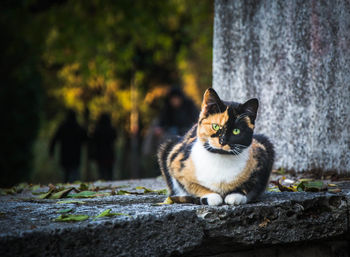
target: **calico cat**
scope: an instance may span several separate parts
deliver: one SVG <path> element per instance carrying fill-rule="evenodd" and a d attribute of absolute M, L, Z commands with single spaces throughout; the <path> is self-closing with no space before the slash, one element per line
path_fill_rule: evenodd
<path fill-rule="evenodd" d="M 189 130 L 185 136 L 168 140 L 159 148 L 158 155 L 159 165 L 170 191 L 170 196 L 199 197 L 202 204 L 211 205 L 221 205 L 223 202 L 230 205 L 236 205 L 243 204 L 256 199 L 266 188 L 272 168 L 274 157 L 273 146 L 264 135 L 253 135 L 258 106 L 258 99 L 251 99 L 242 104 L 232 102 L 222 101 L 213 88 L 208 88 L 204 95 L 198 122 Z"/>

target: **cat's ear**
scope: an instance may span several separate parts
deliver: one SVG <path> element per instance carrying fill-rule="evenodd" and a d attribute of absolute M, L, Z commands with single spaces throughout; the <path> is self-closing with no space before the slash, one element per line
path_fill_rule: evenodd
<path fill-rule="evenodd" d="M 240 106 L 240 111 L 243 113 L 248 113 L 248 115 L 253 119 L 253 123 L 255 119 L 256 118 L 259 104 L 259 102 L 257 98 L 254 98 L 249 100 Z"/>
<path fill-rule="evenodd" d="M 217 113 L 225 111 L 226 107 L 225 106 L 222 102 L 214 89 L 210 88 L 208 88 L 205 92 L 203 97 L 203 101 L 201 107 L 201 113 L 202 115 L 206 115 L 212 113 Z"/>

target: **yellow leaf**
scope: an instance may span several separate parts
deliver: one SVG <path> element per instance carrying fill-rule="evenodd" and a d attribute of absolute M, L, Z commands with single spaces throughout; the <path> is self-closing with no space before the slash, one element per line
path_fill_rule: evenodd
<path fill-rule="evenodd" d="M 173 204 L 174 203 L 170 197 L 167 197 L 162 203 L 158 203 L 154 204 L 158 206 L 159 205 L 166 205 Z"/>

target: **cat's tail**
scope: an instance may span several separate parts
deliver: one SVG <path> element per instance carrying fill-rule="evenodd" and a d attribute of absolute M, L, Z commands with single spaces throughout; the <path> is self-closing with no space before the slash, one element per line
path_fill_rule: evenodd
<path fill-rule="evenodd" d="M 167 163 L 167 161 L 169 154 L 174 146 L 174 145 L 179 141 L 174 138 L 170 139 L 169 139 L 160 145 L 157 155 L 158 159 L 158 163 L 163 176 L 165 180 L 170 191 L 170 195 L 173 195 L 173 188 L 171 179 L 171 175 L 170 175 Z"/>
<path fill-rule="evenodd" d="M 260 183 L 256 183 L 254 187 L 247 196 L 249 201 L 257 199 L 262 193 L 266 190 L 272 170 L 275 154 L 273 145 L 267 137 L 259 134 L 255 134 L 254 139 L 259 143 L 263 145 L 264 149 L 260 149 L 258 159 L 260 164 L 259 165 L 255 172 L 256 179 Z"/>

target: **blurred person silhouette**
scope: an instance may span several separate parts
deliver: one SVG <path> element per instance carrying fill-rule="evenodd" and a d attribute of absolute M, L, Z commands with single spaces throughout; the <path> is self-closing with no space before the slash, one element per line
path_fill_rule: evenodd
<path fill-rule="evenodd" d="M 87 140 L 87 136 L 86 132 L 83 127 L 78 124 L 76 117 L 76 113 L 72 110 L 68 110 L 66 116 L 65 120 L 61 123 L 56 132 L 51 140 L 50 145 L 50 156 L 53 157 L 55 149 L 56 144 L 59 143 L 60 145 L 60 159 L 59 161 L 64 171 L 64 182 L 72 182 L 76 181 L 80 179 L 79 169 L 81 157 L 81 152 L 82 146 Z"/>
<path fill-rule="evenodd" d="M 173 87 L 166 96 L 163 108 L 161 110 L 159 115 L 152 122 L 146 133 L 142 146 L 143 164 L 143 172 L 146 177 L 152 177 L 160 175 L 156 154 L 159 144 L 166 139 L 173 136 L 184 135 L 194 124 L 198 118 L 199 112 L 193 101 L 185 96 L 181 89 Z"/>
<path fill-rule="evenodd" d="M 98 167 L 99 177 L 101 179 L 108 181 L 112 180 L 114 162 L 115 160 L 114 145 L 117 135 L 115 129 L 111 124 L 110 115 L 106 113 L 102 113 L 99 118 L 94 131 L 91 138 L 92 156 L 96 161 Z"/>
<path fill-rule="evenodd" d="M 155 131 L 157 135 L 162 135 L 164 132 L 165 137 L 177 135 L 183 135 L 191 128 L 198 118 L 199 112 L 193 101 L 185 96 L 181 89 L 173 87 L 168 94 L 165 100 L 165 104 L 160 114 L 159 119 L 159 123 Z"/>

